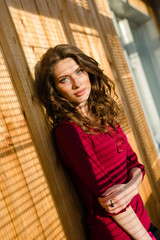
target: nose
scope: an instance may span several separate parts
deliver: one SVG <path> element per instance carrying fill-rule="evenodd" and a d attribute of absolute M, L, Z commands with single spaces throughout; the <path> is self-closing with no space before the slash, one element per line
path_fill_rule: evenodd
<path fill-rule="evenodd" d="M 72 88 L 75 89 L 80 87 L 80 82 L 78 77 L 77 76 L 75 77 L 76 76 L 72 77 Z"/>

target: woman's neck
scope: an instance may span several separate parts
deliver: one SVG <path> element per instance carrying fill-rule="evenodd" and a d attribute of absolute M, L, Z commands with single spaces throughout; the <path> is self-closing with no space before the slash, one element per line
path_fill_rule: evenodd
<path fill-rule="evenodd" d="M 84 103 L 80 103 L 82 104 L 78 105 L 77 109 L 80 113 L 82 115 L 89 118 L 90 115 L 88 109 L 88 103 L 86 102 Z"/>

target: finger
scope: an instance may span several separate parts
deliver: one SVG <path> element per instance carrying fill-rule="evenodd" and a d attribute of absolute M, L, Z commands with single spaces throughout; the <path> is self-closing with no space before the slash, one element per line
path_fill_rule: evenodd
<path fill-rule="evenodd" d="M 114 208 L 116 209 L 111 208 L 113 209 L 109 208 L 106 210 L 106 211 L 112 214 L 116 214 L 120 212 L 122 210 L 119 208 Z"/>
<path fill-rule="evenodd" d="M 100 204 L 103 208 L 107 208 L 106 207 L 108 208 L 110 205 L 110 203 L 100 203 Z"/>
<path fill-rule="evenodd" d="M 106 190 L 102 195 L 103 196 L 107 196 L 113 193 L 114 192 L 119 190 L 119 187 L 114 187 L 116 186 L 112 187 Z"/>
<path fill-rule="evenodd" d="M 117 194 L 117 195 L 122 194 L 123 191 L 121 187 L 116 187 L 115 189 L 109 190 L 101 195 L 104 197 L 108 197 L 108 198 L 112 196 L 114 193 L 114 195 Z"/>
<path fill-rule="evenodd" d="M 126 208 L 119 207 L 115 207 L 113 208 L 109 207 L 105 209 L 107 210 L 105 211 L 107 211 L 112 214 L 114 214 L 112 213 L 116 214 L 120 212 Z"/>
<path fill-rule="evenodd" d="M 112 207 L 111 206 L 111 200 L 107 201 L 104 201 L 104 202 L 100 200 L 99 201 L 100 205 L 104 208 Z"/>
<path fill-rule="evenodd" d="M 123 200 L 120 196 L 120 198 L 116 196 L 117 197 L 107 199 L 107 197 L 100 197 L 98 200 L 101 206 L 106 209 L 106 208 L 113 209 L 113 207 L 111 207 L 111 199 L 113 199 L 112 202 L 114 206 L 114 210 L 115 208 L 119 208 L 121 210 L 125 208 L 126 208 L 126 207 L 129 203 L 130 201 L 127 200 L 127 202 L 123 197 Z"/>
<path fill-rule="evenodd" d="M 111 193 L 113 194 L 108 195 L 110 196 L 100 197 L 100 201 L 103 202 L 109 202 L 110 204 L 110 200 L 115 199 L 115 201 L 117 197 L 115 193 Z"/>
<path fill-rule="evenodd" d="M 108 197 L 99 197 L 98 200 L 101 204 L 102 203 L 110 202 L 110 199 L 112 198 Z"/>

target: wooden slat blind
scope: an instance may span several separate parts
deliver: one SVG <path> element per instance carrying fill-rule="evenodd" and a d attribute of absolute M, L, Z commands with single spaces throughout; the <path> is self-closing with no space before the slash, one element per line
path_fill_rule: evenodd
<path fill-rule="evenodd" d="M 2 43 L 10 71 L 20 99 L 22 111 L 25 118 L 26 123 L 29 123 L 29 129 L 34 141 L 33 145 L 38 149 L 37 164 L 41 166 L 42 163 L 45 172 L 41 173 L 41 179 L 38 175 L 36 180 L 41 180 L 42 177 L 50 180 L 50 189 L 44 187 L 43 191 L 40 191 L 35 197 L 39 198 L 37 212 L 41 217 L 41 223 L 46 231 L 51 230 L 50 234 L 46 234 L 45 237 L 40 235 L 39 239 L 65 239 L 84 240 L 84 230 L 82 227 L 80 216 L 80 211 L 82 214 L 82 209 L 79 203 L 76 195 L 74 195 L 74 201 L 71 195 L 76 193 L 71 186 L 67 185 L 65 174 L 61 166 L 55 157 L 56 156 L 44 115 L 41 108 L 35 93 L 33 85 L 34 66 L 41 55 L 47 50 L 49 45 L 47 36 L 49 36 L 52 30 L 57 32 L 59 37 L 65 36 L 63 33 L 59 19 L 52 21 L 53 20 L 51 16 L 44 15 L 45 18 L 51 18 L 51 21 L 48 22 L 49 26 L 47 26 L 48 32 L 44 31 L 43 15 L 41 19 L 39 13 L 34 11 L 40 7 L 40 1 L 36 1 L 37 7 L 33 1 L 14 1 L 0 1 L 0 9 L 2 9 L 0 17 L 0 27 L 2 31 L 0 33 L 0 40 Z M 47 201 L 47 196 L 51 198 L 51 203 L 53 203 L 53 195 L 55 201 L 56 207 L 52 205 L 42 204 Z M 32 19 L 36 19 L 39 30 L 32 26 Z M 46 39 L 45 45 L 41 46 L 38 40 L 43 38 Z M 65 42 L 65 39 L 57 39 L 57 43 Z M 27 234 L 27 229 L 23 226 L 23 234 Z M 32 172 L 32 163 L 27 170 Z M 30 23 L 31 30 L 25 26 Z M 32 187 L 38 185 L 32 181 Z M 52 224 L 51 219 L 55 219 L 53 226 Z M 55 8 L 51 12 L 52 15 L 56 10 Z M 58 23 L 58 26 L 54 26 L 53 23 Z M 62 228 L 62 234 L 58 229 Z M 44 222 L 45 217 L 49 220 Z M 45 1 L 41 1 L 42 6 Z M 46 209 L 48 215 L 44 213 Z M 11 11 L 14 16 L 10 15 Z M 15 11 L 18 7 L 19 11 Z M 34 18 L 38 14 L 38 18 Z M 27 159 L 26 164 L 29 163 Z M 48 191 L 46 196 L 46 189 Z M 76 201 L 75 205 L 72 204 Z M 50 219 L 50 215 L 53 217 Z M 31 178 L 32 174 L 29 175 Z M 15 22 L 13 23 L 13 18 Z"/>
<path fill-rule="evenodd" d="M 11 81 L 9 73 L 2 55 L 2 49 L 0 49 L 0 190 L 1 188 L 0 197 L 0 238 L 4 240 L 15 239 L 66 239 L 52 198 L 43 172 L 40 164 L 25 120 L 17 97 Z"/>
<path fill-rule="evenodd" d="M 45 51 L 51 46 L 55 46 L 56 44 L 63 43 L 67 42 L 65 34 L 61 23 L 59 19 L 60 15 L 58 11 L 57 6 L 54 1 L 50 1 L 48 5 L 46 1 L 28 1 L 24 0 L 20 1 L 14 0 L 7 0 L 6 2 L 8 6 L 10 12 L 20 39 L 22 48 L 23 48 L 30 70 L 34 77 L 34 67 L 36 63 L 40 58 Z M 50 6 L 50 8 L 47 7 Z"/>

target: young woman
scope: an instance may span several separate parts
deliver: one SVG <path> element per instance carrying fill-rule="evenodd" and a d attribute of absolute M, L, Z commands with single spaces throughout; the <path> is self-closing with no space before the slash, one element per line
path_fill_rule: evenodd
<path fill-rule="evenodd" d="M 135 239 L 144 240 L 155 239 L 152 233 L 156 236 L 156 239 L 160 239 L 160 235 L 157 229 L 152 225 L 138 193 L 138 189 L 145 173 L 143 165 L 139 164 L 137 157 L 130 146 L 124 133 L 121 128 L 117 123 L 117 119 L 119 110 L 117 104 L 114 99 L 115 95 L 114 86 L 113 82 L 107 77 L 99 67 L 97 62 L 92 58 L 83 53 L 81 50 L 74 46 L 66 44 L 61 44 L 51 48 L 42 56 L 41 60 L 37 66 L 36 79 L 39 96 L 46 110 L 51 127 L 54 128 L 56 143 L 62 158 L 63 163 L 69 170 L 84 201 L 87 207 L 89 216 L 87 221 L 90 231 L 89 239 L 94 240 L 124 240 Z"/>

